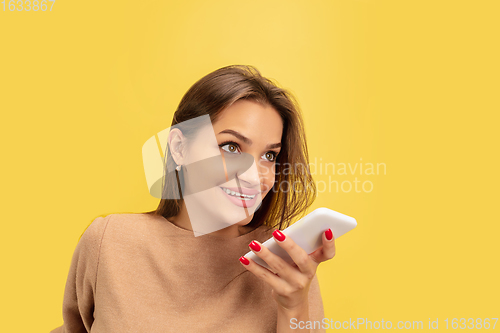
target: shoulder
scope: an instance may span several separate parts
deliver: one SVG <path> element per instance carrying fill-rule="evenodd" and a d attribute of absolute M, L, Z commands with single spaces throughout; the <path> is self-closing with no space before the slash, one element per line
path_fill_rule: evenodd
<path fill-rule="evenodd" d="M 144 241 L 150 241 L 165 233 L 165 223 L 161 219 L 151 215 L 142 213 L 114 213 L 106 216 L 98 217 L 90 224 L 82 238 L 85 236 L 95 242 L 100 240 L 103 244 L 118 243 L 126 244 L 130 245 L 140 243 Z"/>
<path fill-rule="evenodd" d="M 79 244 L 81 246 L 88 244 L 91 245 L 96 245 L 101 240 L 110 218 L 111 218 L 111 214 L 106 216 L 100 216 L 94 219 L 86 228 L 80 237 Z"/>
<path fill-rule="evenodd" d="M 135 213 L 115 213 L 98 217 L 93 220 L 84 231 L 80 238 L 80 243 L 92 244 L 95 245 L 104 238 L 111 237 L 118 233 L 122 236 L 147 230 L 147 225 L 155 220 L 150 218 L 145 214 Z"/>

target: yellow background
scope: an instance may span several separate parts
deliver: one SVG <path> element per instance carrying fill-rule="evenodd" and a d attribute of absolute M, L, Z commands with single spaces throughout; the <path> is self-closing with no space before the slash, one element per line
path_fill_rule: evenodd
<path fill-rule="evenodd" d="M 365 193 L 334 191 L 320 193 L 313 208 L 325 206 L 356 218 L 359 226 L 337 241 L 337 257 L 321 265 L 318 272 L 327 318 L 338 320 L 356 319 L 403 321 L 438 319 L 443 330 L 445 318 L 500 318 L 499 219 L 499 63 L 500 4 L 496 1 L 369 1 L 365 0 L 259 1 L 56 1 L 51 12 L 0 11 L 0 91 L 2 163 L 1 170 L 2 233 L 0 242 L 2 256 L 0 332 L 46 332 L 62 324 L 62 298 L 71 258 L 79 236 L 95 217 L 115 213 L 153 210 L 159 201 L 148 194 L 140 149 L 148 138 L 170 125 L 171 117 L 185 91 L 199 78 L 218 68 L 232 64 L 251 64 L 293 92 L 304 113 L 311 160 L 326 163 L 386 163 L 386 175 L 315 175 L 315 180 L 372 181 L 373 191 Z"/>

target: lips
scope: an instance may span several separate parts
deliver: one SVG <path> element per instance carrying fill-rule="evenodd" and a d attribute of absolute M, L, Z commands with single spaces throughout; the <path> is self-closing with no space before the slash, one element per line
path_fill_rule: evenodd
<path fill-rule="evenodd" d="M 239 193 L 246 195 L 255 195 L 259 193 L 260 193 L 260 191 L 252 189 L 243 188 L 231 187 L 220 187 L 223 189 L 229 189 L 229 190 L 234 192 Z"/>
<path fill-rule="evenodd" d="M 220 187 L 220 188 L 224 195 L 229 201 L 235 205 L 240 207 L 247 208 L 253 207 L 256 203 L 258 198 L 261 198 L 257 195 L 261 192 L 255 190 L 249 191 L 257 194 L 242 194 L 241 192 L 250 192 L 248 191 L 240 190 L 240 192 L 233 191 L 228 188 Z M 248 190 L 250 189 L 245 189 Z"/>
<path fill-rule="evenodd" d="M 249 200 L 254 199 L 256 195 L 243 194 L 240 192 L 236 192 L 231 190 L 227 188 L 221 187 L 222 190 L 228 195 L 234 197 L 239 198 L 243 200 Z"/>

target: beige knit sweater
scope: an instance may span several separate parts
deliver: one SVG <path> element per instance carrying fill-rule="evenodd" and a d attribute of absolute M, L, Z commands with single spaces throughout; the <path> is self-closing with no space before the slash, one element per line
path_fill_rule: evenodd
<path fill-rule="evenodd" d="M 114 214 L 96 218 L 86 230 L 77 245 L 72 260 L 63 298 L 63 316 L 64 324 L 50 332 L 59 333 L 90 332 L 94 333 L 187 332 L 276 332 L 277 312 L 270 286 L 245 269 L 238 261 L 239 257 L 249 251 L 248 244 L 254 239 L 262 242 L 271 237 L 272 230 L 266 232 L 263 226 L 236 238 L 220 238 L 209 234 L 195 238 L 192 231 L 182 229 L 160 216 L 140 214 Z M 311 320 L 320 320 L 324 317 L 323 308 L 318 282 L 315 277 L 309 292 L 310 314 Z"/>

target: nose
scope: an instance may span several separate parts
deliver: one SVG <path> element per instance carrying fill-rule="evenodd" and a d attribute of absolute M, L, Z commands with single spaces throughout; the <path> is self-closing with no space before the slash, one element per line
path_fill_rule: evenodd
<path fill-rule="evenodd" d="M 252 188 L 261 186 L 260 185 L 260 178 L 258 164 L 258 160 L 254 160 L 252 166 L 242 173 L 237 175 L 237 178 L 242 182 L 241 186 Z"/>

